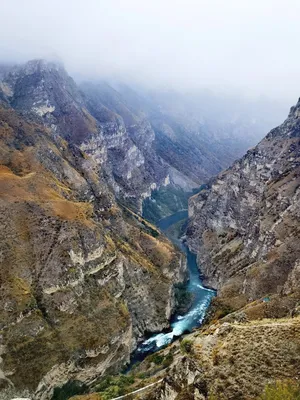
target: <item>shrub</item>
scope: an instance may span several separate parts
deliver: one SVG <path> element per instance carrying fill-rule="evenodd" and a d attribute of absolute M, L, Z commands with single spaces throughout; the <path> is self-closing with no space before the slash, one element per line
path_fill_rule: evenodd
<path fill-rule="evenodd" d="M 165 368 L 169 367 L 172 363 L 174 359 L 173 355 L 170 351 L 163 361 L 163 367 Z"/>
<path fill-rule="evenodd" d="M 85 384 L 79 381 L 69 381 L 66 383 L 61 387 L 58 387 L 54 388 L 54 390 L 52 400 L 66 400 L 76 395 L 83 394 L 87 392 L 88 388 Z"/>
<path fill-rule="evenodd" d="M 95 392 L 99 392 L 102 399 L 106 400 L 123 395 L 127 392 L 129 387 L 134 383 L 134 377 L 131 375 L 119 375 L 114 377 L 110 376 L 103 379 L 94 389 Z"/>
<path fill-rule="evenodd" d="M 212 353 L 212 357 L 213 365 L 218 365 L 220 361 L 220 357 L 218 348 L 213 348 Z"/>
<path fill-rule="evenodd" d="M 149 361 L 155 363 L 157 365 L 161 365 L 164 359 L 164 356 L 156 353 L 154 353 L 154 354 L 150 356 Z"/>
<path fill-rule="evenodd" d="M 192 341 L 187 339 L 183 339 L 180 344 L 180 348 L 183 353 L 191 353 L 192 351 L 192 346 L 193 342 Z"/>
<path fill-rule="evenodd" d="M 120 389 L 117 385 L 113 385 L 115 386 L 111 386 L 104 391 L 106 392 L 101 393 L 101 398 L 103 398 L 105 400 L 109 400 L 115 397 L 117 397 L 121 395 L 122 393 Z"/>
<path fill-rule="evenodd" d="M 263 394 L 257 399 L 262 400 L 300 400 L 300 384 L 292 380 L 288 380 L 286 381 L 278 381 L 272 384 L 268 384 L 265 388 Z"/>
<path fill-rule="evenodd" d="M 190 293 L 187 289 L 187 288 L 186 284 L 182 283 L 178 283 L 174 285 L 175 293 L 176 309 L 178 313 L 183 313 L 187 311 L 190 307 L 192 305 L 193 297 L 192 293 Z"/>

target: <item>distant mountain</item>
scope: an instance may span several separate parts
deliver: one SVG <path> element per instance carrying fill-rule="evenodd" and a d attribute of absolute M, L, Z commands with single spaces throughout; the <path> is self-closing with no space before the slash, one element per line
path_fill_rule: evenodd
<path fill-rule="evenodd" d="M 179 209 L 187 207 L 187 199 L 189 195 L 212 176 L 230 165 L 233 161 L 261 139 L 265 132 L 277 124 L 284 116 L 285 111 L 283 105 L 263 99 L 252 101 L 244 99 L 218 96 L 206 91 L 197 93 L 182 94 L 174 91 L 156 92 L 147 91 L 143 88 L 117 83 L 108 84 L 104 82 L 96 84 L 92 83 L 86 83 L 79 85 L 88 100 L 88 108 L 96 118 L 103 118 L 97 112 L 104 107 L 122 117 L 128 133 L 138 148 L 143 149 L 145 139 L 140 126 L 147 123 L 150 129 L 146 135 L 153 138 L 145 160 L 154 160 L 157 155 L 167 169 L 166 185 L 158 185 L 144 201 L 143 211 L 145 216 L 154 221 Z M 149 154 L 150 147 L 153 152 Z"/>
<path fill-rule="evenodd" d="M 88 82 L 77 85 L 61 65 L 40 60 L 33 60 L 24 65 L 10 67 L 6 65 L 0 68 L 0 99 L 6 101 L 10 106 L 49 128 L 54 136 L 59 135 L 92 157 L 106 173 L 108 183 L 120 201 L 134 208 L 154 220 L 174 211 L 174 203 L 177 208 L 187 208 L 187 196 L 208 179 L 229 165 L 250 146 L 256 144 L 266 125 L 271 124 L 278 118 L 278 112 L 270 112 L 276 107 L 270 103 L 242 103 L 237 99 L 219 98 L 208 93 L 184 95 L 174 92 L 149 92 L 138 88 L 134 89 L 120 83 L 111 85 L 105 82 Z M 171 190 L 172 196 L 166 195 L 166 185 Z M 261 119 L 271 113 L 273 118 Z M 269 110 L 269 114 L 260 109 Z"/>

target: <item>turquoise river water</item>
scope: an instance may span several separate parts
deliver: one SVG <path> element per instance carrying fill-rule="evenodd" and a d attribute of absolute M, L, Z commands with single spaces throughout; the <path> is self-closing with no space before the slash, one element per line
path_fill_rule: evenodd
<path fill-rule="evenodd" d="M 212 298 L 216 295 L 215 291 L 203 286 L 199 270 L 196 261 L 196 255 L 190 252 L 186 245 L 185 245 L 176 237 L 174 237 L 166 232 L 167 235 L 171 241 L 179 247 L 186 254 L 187 260 L 187 266 L 189 274 L 189 279 L 187 283 L 186 290 L 192 294 L 193 301 L 191 306 L 187 312 L 183 315 L 175 314 L 171 320 L 170 329 L 168 332 L 163 332 L 152 335 L 140 344 L 133 355 L 133 360 L 141 360 L 148 354 L 156 351 L 170 343 L 179 337 L 183 334 L 191 331 L 195 328 L 201 326 Z M 158 226 L 160 230 L 164 232 L 173 225 L 182 220 L 187 219 L 187 211 L 183 210 L 176 213 L 159 221 Z"/>

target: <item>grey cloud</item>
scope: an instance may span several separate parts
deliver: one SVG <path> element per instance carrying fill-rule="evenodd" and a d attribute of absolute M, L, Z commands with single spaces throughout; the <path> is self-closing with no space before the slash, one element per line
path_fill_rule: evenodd
<path fill-rule="evenodd" d="M 1 61 L 20 61 L 42 57 L 62 60 L 72 74 L 89 77 L 114 77 L 132 79 L 151 85 L 167 85 L 183 89 L 206 87 L 227 90 L 240 90 L 252 95 L 264 94 L 277 99 L 283 99 L 292 105 L 300 93 L 300 56 L 299 49 L 300 27 L 299 21 L 300 9 L 300 0 L 159 0 L 144 1 L 138 0 L 25 0 L 1 0 L 0 49 Z"/>

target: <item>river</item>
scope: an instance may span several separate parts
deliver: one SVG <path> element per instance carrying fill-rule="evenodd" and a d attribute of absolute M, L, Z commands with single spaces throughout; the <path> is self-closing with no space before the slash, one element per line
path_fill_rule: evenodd
<path fill-rule="evenodd" d="M 179 238 L 165 231 L 173 225 L 182 220 L 186 220 L 188 216 L 187 210 L 183 210 L 160 220 L 157 224 L 161 231 L 166 233 L 170 240 L 179 247 L 186 254 L 187 260 L 187 266 L 189 274 L 189 279 L 187 283 L 186 290 L 192 294 L 193 301 L 191 306 L 187 312 L 183 315 L 175 314 L 172 319 L 170 325 L 170 331 L 154 334 L 140 344 L 134 353 L 133 358 L 135 361 L 142 360 L 147 354 L 155 352 L 171 342 L 186 332 L 190 332 L 195 328 L 201 326 L 212 298 L 216 295 L 216 292 L 203 286 L 196 260 L 196 255 L 190 252 L 186 245 L 181 242 Z"/>

